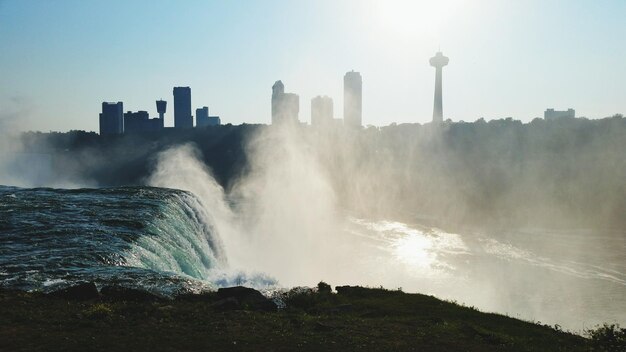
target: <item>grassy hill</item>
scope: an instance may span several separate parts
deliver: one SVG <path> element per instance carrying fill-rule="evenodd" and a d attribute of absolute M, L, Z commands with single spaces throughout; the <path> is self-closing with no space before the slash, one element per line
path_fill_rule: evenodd
<path fill-rule="evenodd" d="M 496 314 L 489 314 L 424 295 L 358 287 L 337 287 L 337 293 L 332 293 L 329 286 L 321 285 L 319 289 L 297 288 L 274 297 L 284 307 L 276 311 L 254 310 L 245 305 L 226 304 L 213 293 L 170 300 L 154 300 L 94 299 L 81 301 L 35 293 L 0 291 L 0 350 L 61 350 L 66 351 L 103 350 L 161 351 L 165 350 L 248 351 L 527 351 L 578 351 L 605 350 L 596 341 L 546 326 L 523 321 Z"/>

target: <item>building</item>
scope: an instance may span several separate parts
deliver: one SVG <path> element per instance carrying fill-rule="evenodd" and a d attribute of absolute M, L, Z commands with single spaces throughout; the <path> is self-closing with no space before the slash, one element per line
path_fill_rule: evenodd
<path fill-rule="evenodd" d="M 442 52 L 437 52 L 435 56 L 430 59 L 430 65 L 436 68 L 435 88 L 434 99 L 433 119 L 432 122 L 435 123 L 443 123 L 442 91 L 442 68 L 447 65 L 449 61 L 448 57 L 443 56 Z"/>
<path fill-rule="evenodd" d="M 166 111 L 167 102 L 162 100 L 157 100 L 156 103 L 157 111 L 161 120 L 164 120 L 164 115 Z"/>
<path fill-rule="evenodd" d="M 344 75 L 344 125 L 353 128 L 361 128 L 362 124 L 362 78 L 359 72 L 356 72 L 352 70 Z"/>
<path fill-rule="evenodd" d="M 102 105 L 102 111 L 99 115 L 99 121 L 100 135 L 109 135 L 122 134 L 124 131 L 123 104 L 122 102 L 113 103 L 103 102 Z"/>
<path fill-rule="evenodd" d="M 544 119 L 548 120 L 552 119 L 565 118 L 575 118 L 575 110 L 570 108 L 568 110 L 564 111 L 560 111 L 549 108 L 551 109 L 547 109 L 544 113 Z"/>
<path fill-rule="evenodd" d="M 221 125 L 221 120 L 219 116 L 209 116 L 208 119 L 208 126 L 217 126 Z"/>
<path fill-rule="evenodd" d="M 162 118 L 154 118 L 150 119 L 147 111 L 141 111 L 133 112 L 129 111 L 124 114 L 124 124 L 125 128 L 124 133 L 141 133 L 158 131 L 164 128 Z"/>
<path fill-rule="evenodd" d="M 174 99 L 174 127 L 180 129 L 189 128 L 193 128 L 194 125 L 191 104 L 191 91 L 190 87 L 174 87 L 173 91 Z"/>
<path fill-rule="evenodd" d="M 221 124 L 221 122 L 219 116 L 209 116 L 209 110 L 207 106 L 200 108 L 196 109 L 196 127 L 217 126 Z"/>
<path fill-rule="evenodd" d="M 317 96 L 311 100 L 311 122 L 312 126 L 321 127 L 328 127 L 334 124 L 333 110 L 333 101 L 331 97 L 325 96 Z"/>
<path fill-rule="evenodd" d="M 284 92 L 284 86 L 281 80 L 275 82 L 272 88 L 272 98 L 271 102 L 272 124 L 287 123 L 285 122 L 294 123 L 299 123 L 298 113 L 299 115 L 299 96 L 296 94 Z"/>

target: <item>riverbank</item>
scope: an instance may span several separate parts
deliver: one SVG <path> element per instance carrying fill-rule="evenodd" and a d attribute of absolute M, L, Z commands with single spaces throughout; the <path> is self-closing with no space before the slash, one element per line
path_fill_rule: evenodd
<path fill-rule="evenodd" d="M 522 321 L 501 315 L 485 313 L 429 296 L 377 289 L 344 286 L 337 288 L 337 293 L 330 292 L 330 287 L 321 285 L 320 289 L 294 289 L 276 296 L 272 302 L 279 302 L 280 309 L 258 297 L 258 292 L 250 289 L 241 289 L 196 295 L 184 295 L 171 301 L 135 291 L 114 291 L 97 297 L 5 291 L 0 291 L 0 350 L 26 350 L 85 350 L 112 351 L 116 350 L 151 351 L 159 350 L 314 351 L 349 351 L 353 350 L 404 351 L 590 351 L 591 340 L 550 327 Z"/>

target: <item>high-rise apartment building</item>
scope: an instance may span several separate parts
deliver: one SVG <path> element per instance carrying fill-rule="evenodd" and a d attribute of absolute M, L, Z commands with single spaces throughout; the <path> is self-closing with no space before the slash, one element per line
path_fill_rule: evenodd
<path fill-rule="evenodd" d="M 279 79 L 272 87 L 272 98 L 271 102 L 272 106 L 271 108 L 272 112 L 272 124 L 284 123 L 288 122 L 293 123 L 299 122 L 298 116 L 299 112 L 299 96 L 296 94 L 284 92 L 284 84 Z"/>
<path fill-rule="evenodd" d="M 174 128 L 193 128 L 194 125 L 191 104 L 191 91 L 190 87 L 174 87 L 173 91 L 174 99 Z"/>
<path fill-rule="evenodd" d="M 102 104 L 102 111 L 99 115 L 99 121 L 100 135 L 107 135 L 122 134 L 124 130 L 123 102 L 112 103 L 104 102 Z"/>
<path fill-rule="evenodd" d="M 345 74 L 344 79 L 344 125 L 353 128 L 360 128 L 362 125 L 362 78 L 360 72 L 350 71 Z"/>
<path fill-rule="evenodd" d="M 331 126 L 334 122 L 333 113 L 333 101 L 331 97 L 325 96 L 317 96 L 311 100 L 311 125 L 318 127 L 327 127 Z"/>

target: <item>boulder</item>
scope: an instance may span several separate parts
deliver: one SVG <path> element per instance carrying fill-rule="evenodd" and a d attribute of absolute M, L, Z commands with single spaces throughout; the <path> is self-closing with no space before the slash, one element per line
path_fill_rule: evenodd
<path fill-rule="evenodd" d="M 232 297 L 227 297 L 229 298 L 222 299 L 215 302 L 211 304 L 211 307 L 215 309 L 216 310 L 221 311 L 238 310 L 242 308 L 237 299 L 236 299 Z"/>
<path fill-rule="evenodd" d="M 176 300 L 180 301 L 193 302 L 213 302 L 217 300 L 218 300 L 216 292 L 202 292 L 200 293 L 186 293 L 180 294 L 176 296 Z"/>
<path fill-rule="evenodd" d="M 55 291 L 48 294 L 49 296 L 58 298 L 62 298 L 70 300 L 90 300 L 99 298 L 99 293 L 96 286 L 93 282 L 84 282 L 78 284 Z"/>
<path fill-rule="evenodd" d="M 106 286 L 101 289 L 100 293 L 104 299 L 118 301 L 125 301 L 148 302 L 152 302 L 161 300 L 161 297 L 151 293 L 138 289 L 130 288 L 114 285 L 110 286 Z"/>
<path fill-rule="evenodd" d="M 241 286 L 235 286 L 237 287 L 221 288 L 217 290 L 217 298 L 222 299 L 233 298 L 240 304 L 243 309 L 266 311 L 277 311 L 277 305 L 271 300 L 267 298 L 261 293 L 254 289 Z"/>

